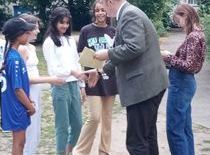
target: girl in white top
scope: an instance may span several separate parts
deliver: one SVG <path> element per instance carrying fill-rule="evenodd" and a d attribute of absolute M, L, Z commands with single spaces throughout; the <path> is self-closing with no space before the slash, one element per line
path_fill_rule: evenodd
<path fill-rule="evenodd" d="M 81 110 L 81 103 L 79 87 L 78 83 L 78 79 L 80 80 L 86 78 L 85 74 L 82 73 L 80 64 L 78 63 L 79 57 L 77 50 L 75 41 L 71 35 L 71 16 L 69 10 L 65 8 L 61 7 L 56 7 L 52 12 L 50 16 L 50 20 L 48 28 L 45 37 L 46 38 L 43 44 L 43 50 L 45 59 L 46 59 L 48 70 L 49 75 L 53 76 L 57 76 L 63 78 L 67 83 L 61 86 L 52 86 L 52 92 L 53 104 L 55 115 L 56 144 L 56 148 L 57 154 L 62 155 L 69 155 L 72 151 L 72 149 L 75 145 L 79 136 L 82 125 Z M 82 87 L 82 91 L 84 94 L 84 88 L 85 86 L 83 82 Z"/>
<path fill-rule="evenodd" d="M 35 153 L 39 143 L 41 130 L 41 102 L 40 93 L 41 91 L 39 83 L 43 83 L 60 84 L 60 85 L 64 83 L 64 80 L 56 77 L 42 76 L 39 75 L 39 71 L 37 66 L 39 61 L 36 54 L 36 50 L 35 46 L 29 43 L 35 40 L 39 31 L 39 19 L 36 17 L 32 15 L 27 14 L 23 14 L 19 16 L 24 19 L 28 22 L 34 24 L 36 24 L 36 29 L 32 32 L 28 43 L 19 47 L 19 51 L 21 54 L 26 63 L 26 65 L 29 77 L 30 83 L 30 98 L 34 103 L 36 111 L 34 115 L 31 116 L 31 123 L 27 129 L 26 132 L 26 141 L 24 146 L 24 150 L 23 154 L 26 155 L 31 155 Z"/>

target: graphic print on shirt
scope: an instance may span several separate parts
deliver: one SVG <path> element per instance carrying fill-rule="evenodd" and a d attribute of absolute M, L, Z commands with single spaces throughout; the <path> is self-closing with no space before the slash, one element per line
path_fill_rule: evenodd
<path fill-rule="evenodd" d="M 93 47 L 95 50 L 96 51 L 103 49 L 109 49 L 111 47 L 108 43 L 107 39 L 103 36 L 99 36 L 101 37 L 91 37 L 87 39 L 88 47 Z M 110 36 L 108 34 L 105 35 Z"/>
<path fill-rule="evenodd" d="M 98 37 L 91 37 L 87 39 L 88 47 L 93 47 L 97 53 L 98 50 L 104 49 L 108 49 L 112 47 L 111 45 L 110 47 L 109 41 L 104 37 L 106 36 L 108 38 L 107 36 L 109 36 L 110 39 L 111 37 L 107 34 L 105 34 L 105 35 L 101 37 L 102 36 Z M 109 78 L 109 77 L 106 73 L 102 73 L 102 76 L 104 80 L 108 80 Z"/>

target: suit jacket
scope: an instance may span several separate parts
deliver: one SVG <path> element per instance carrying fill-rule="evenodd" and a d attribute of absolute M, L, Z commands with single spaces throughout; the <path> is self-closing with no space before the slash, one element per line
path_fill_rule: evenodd
<path fill-rule="evenodd" d="M 138 8 L 132 5 L 127 2 L 120 11 L 116 29 L 115 47 L 108 50 L 109 62 L 104 66 L 103 70 L 108 74 L 114 67 L 116 72 L 117 84 L 121 102 L 122 106 L 128 106 L 144 101 L 153 97 L 159 94 L 162 90 L 166 89 L 168 85 L 168 81 L 166 69 L 161 57 L 159 43 L 156 31 L 152 23 L 148 18 L 145 13 Z"/>

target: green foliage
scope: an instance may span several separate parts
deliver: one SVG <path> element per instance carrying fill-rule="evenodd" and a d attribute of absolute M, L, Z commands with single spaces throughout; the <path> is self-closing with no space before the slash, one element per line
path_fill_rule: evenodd
<path fill-rule="evenodd" d="M 3 26 L 4 22 L 8 20 L 11 16 L 11 15 L 6 13 L 5 8 L 0 8 L 0 20 L 1 18 L 0 23 L 0 28 Z"/>
<path fill-rule="evenodd" d="M 25 6 L 29 8 L 40 18 L 43 23 L 43 27 L 41 28 L 41 32 L 39 37 L 39 41 L 41 41 L 42 40 L 43 32 L 45 32 L 47 25 L 50 12 L 55 6 L 63 6 L 68 7 L 72 15 L 73 20 L 72 22 L 73 26 L 73 30 L 80 30 L 82 26 L 86 25 L 86 24 L 90 23 L 91 19 L 90 14 L 90 4 L 95 0 L 58 0 L 60 1 L 54 0 L 19 0 L 19 5 Z M 170 20 L 170 14 L 172 6 L 171 4 L 176 4 L 178 0 L 129 0 L 129 3 L 130 2 L 138 7 L 144 11 L 153 22 L 156 27 L 158 34 L 162 35 L 168 28 L 168 27 Z M 7 0 L 8 4 L 10 2 L 16 3 L 16 0 Z M 0 4 L 4 2 L 6 0 L 0 0 Z"/>
<path fill-rule="evenodd" d="M 7 14 L 8 10 L 7 4 L 6 0 L 0 0 L 0 30 L 2 26 L 3 26 L 4 22 L 8 20 L 10 18 L 11 18 L 12 15 L 8 13 Z"/>
<path fill-rule="evenodd" d="M 92 0 L 58 0 L 60 1 L 54 0 L 19 0 L 19 3 L 17 4 L 24 6 L 33 10 L 34 15 L 35 14 L 41 19 L 42 23 L 41 32 L 38 38 L 38 41 L 42 41 L 42 38 L 47 26 L 49 18 L 50 11 L 57 6 L 63 6 L 69 8 L 70 12 L 71 12 L 73 21 L 72 22 L 74 31 L 75 30 L 80 30 L 81 27 L 89 23 L 90 21 L 90 12 L 89 14 L 90 7 L 89 5 L 90 1 L 94 1 Z M 11 2 L 15 3 L 17 1 L 15 0 L 8 0 L 8 2 L 13 3 Z"/>
<path fill-rule="evenodd" d="M 173 10 L 174 6 L 176 2 L 167 1 L 165 4 L 165 5 L 162 15 L 162 19 L 163 25 L 166 30 L 169 30 L 169 28 L 171 25 L 171 17 Z"/>
<path fill-rule="evenodd" d="M 168 26 L 169 18 L 170 7 L 171 1 L 169 0 L 130 0 L 128 1 L 138 7 L 147 14 L 147 15 L 153 22 L 156 28 L 159 35 L 163 35 L 166 31 Z"/>
<path fill-rule="evenodd" d="M 203 17 L 204 17 L 208 14 L 210 14 L 210 0 L 198 0 L 199 8 L 199 15 Z"/>
<path fill-rule="evenodd" d="M 208 54 L 208 58 L 210 58 L 210 15 L 208 15 L 204 17 L 203 16 L 202 20 L 205 32 L 206 40 L 207 40 Z"/>
<path fill-rule="evenodd" d="M 91 0 L 68 0 L 68 4 L 67 5 L 71 12 L 73 20 L 73 29 L 76 30 L 80 30 L 83 26 L 88 24 L 88 22 L 89 24 L 91 20 L 90 13 L 90 4 Z"/>
<path fill-rule="evenodd" d="M 210 58 L 210 1 L 208 0 L 200 0 L 199 3 L 200 4 L 199 11 L 199 15 L 202 17 L 201 20 L 204 27 L 206 39 L 207 40 L 208 56 L 209 60 Z"/>
<path fill-rule="evenodd" d="M 42 42 L 42 39 L 47 26 L 48 21 L 49 17 L 50 10 L 57 5 L 59 4 L 54 2 L 57 2 L 54 0 L 42 0 L 44 1 L 40 0 L 20 0 L 18 4 L 22 6 L 24 6 L 32 10 L 32 13 L 36 15 L 40 18 L 42 23 L 41 25 L 42 25 L 40 29 L 40 33 L 38 37 L 37 42 Z M 16 0 L 8 0 L 9 3 L 16 3 Z"/>
<path fill-rule="evenodd" d="M 199 7 L 199 15 L 203 17 L 208 14 L 210 14 L 210 6 L 201 4 Z"/>

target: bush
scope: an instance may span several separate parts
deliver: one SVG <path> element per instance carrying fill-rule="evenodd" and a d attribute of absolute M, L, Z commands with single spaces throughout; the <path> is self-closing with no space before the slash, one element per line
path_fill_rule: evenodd
<path fill-rule="evenodd" d="M 208 53 L 208 59 L 210 59 L 210 15 L 207 15 L 201 18 L 202 25 L 203 24 L 205 35 L 207 43 Z"/>
<path fill-rule="evenodd" d="M 11 15 L 4 13 L 6 12 L 4 8 L 0 8 L 0 20 L 1 18 L 0 23 L 0 31 L 2 27 L 6 20 L 7 21 L 10 17 L 11 19 Z"/>
<path fill-rule="evenodd" d="M 167 32 L 165 27 L 164 26 L 162 21 L 160 20 L 156 20 L 158 21 L 153 21 L 153 23 L 159 36 L 164 36 L 166 33 Z"/>
<path fill-rule="evenodd" d="M 199 15 L 203 17 L 207 15 L 208 14 L 210 14 L 210 9 L 208 5 L 200 5 L 199 8 Z"/>
<path fill-rule="evenodd" d="M 172 2 L 168 0 L 130 0 L 128 1 L 138 7 L 147 14 L 147 15 L 153 22 L 154 26 L 155 26 L 157 31 L 159 35 L 161 35 L 165 34 L 165 33 L 168 28 L 169 17 L 168 13 L 170 10 L 168 4 L 169 4 Z"/>
<path fill-rule="evenodd" d="M 202 19 L 203 23 L 205 32 L 206 40 L 207 40 L 208 54 L 208 58 L 210 58 L 210 15 L 207 15 L 203 18 Z"/>

